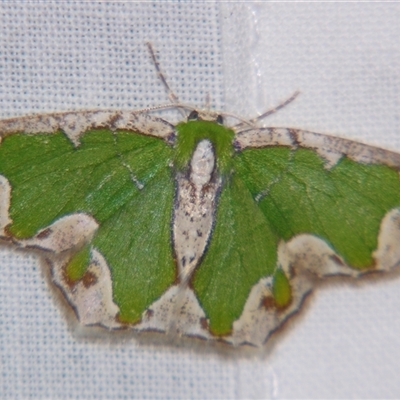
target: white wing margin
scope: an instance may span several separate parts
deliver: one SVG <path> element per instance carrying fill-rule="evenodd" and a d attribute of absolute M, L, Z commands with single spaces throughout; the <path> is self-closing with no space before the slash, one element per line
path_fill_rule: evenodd
<path fill-rule="evenodd" d="M 68 112 L 26 116 L 0 120 L 0 139 L 5 136 L 16 133 L 25 133 L 29 134 L 42 133 L 54 133 L 61 129 L 76 147 L 80 145 L 80 138 L 84 132 L 90 129 L 101 128 L 107 128 L 113 130 L 120 129 L 136 131 L 146 135 L 162 138 L 168 142 L 172 142 L 175 136 L 175 129 L 173 125 L 159 117 L 153 116 L 144 111 L 126 111 L 104 110 L 99 110 L 95 111 L 86 111 Z"/>
<path fill-rule="evenodd" d="M 302 147 L 314 150 L 326 161 L 325 167 L 328 169 L 332 168 L 343 156 L 346 156 L 354 161 L 366 164 L 383 164 L 400 170 L 400 154 L 347 139 L 297 129 L 287 128 L 265 128 L 249 129 L 236 132 L 234 144 L 237 150 L 242 150 L 246 148 L 253 148 L 271 146 L 288 146 L 294 148 Z"/>

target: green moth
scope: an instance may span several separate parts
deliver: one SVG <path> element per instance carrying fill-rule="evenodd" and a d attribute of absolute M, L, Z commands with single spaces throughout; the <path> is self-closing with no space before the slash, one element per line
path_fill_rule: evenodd
<path fill-rule="evenodd" d="M 54 284 L 59 288 L 83 325 L 99 325 L 109 329 L 129 328 L 138 331 L 158 331 L 241 345 L 261 346 L 289 316 L 299 310 L 305 297 L 321 279 L 335 275 L 344 275 L 356 278 L 366 273 L 392 270 L 400 262 L 400 155 L 352 141 L 297 129 L 257 127 L 257 119 L 230 126 L 223 125 L 223 113 L 191 110 L 187 119 L 174 125 L 148 111 L 88 111 L 29 116 L 0 121 L 0 239 L 14 247 L 36 250 L 48 263 Z M 189 107 L 176 104 L 184 111 Z"/>

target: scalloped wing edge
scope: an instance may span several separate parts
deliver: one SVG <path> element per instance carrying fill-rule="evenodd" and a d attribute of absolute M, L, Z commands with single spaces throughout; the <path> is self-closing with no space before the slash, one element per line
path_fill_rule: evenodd
<path fill-rule="evenodd" d="M 233 334 L 226 340 L 234 345 L 250 344 L 256 346 L 262 346 L 273 332 L 278 328 L 293 314 L 299 311 L 305 298 L 319 281 L 334 276 L 346 276 L 350 278 L 357 278 L 375 272 L 387 272 L 399 266 L 400 262 L 400 228 L 400 209 L 393 209 L 386 214 L 382 221 L 378 238 L 378 246 L 373 255 L 375 262 L 375 268 L 362 271 L 357 270 L 345 264 L 344 260 L 323 240 L 312 235 L 306 234 L 297 235 L 287 242 L 282 241 L 279 245 L 278 252 L 278 262 L 288 277 L 291 284 L 292 294 L 292 300 L 289 306 L 283 310 L 267 306 L 265 299 L 272 298 L 272 277 L 263 278 L 252 288 L 241 316 L 233 325 Z"/>
<path fill-rule="evenodd" d="M 141 322 L 129 327 L 137 332 L 150 331 L 162 332 L 174 335 L 195 337 L 207 340 L 218 340 L 237 346 L 245 344 L 258 347 L 262 346 L 273 332 L 286 320 L 300 309 L 305 297 L 309 294 L 318 281 L 333 276 L 341 275 L 356 278 L 371 272 L 390 271 L 400 264 L 400 209 L 393 209 L 386 214 L 382 221 L 378 238 L 378 247 L 374 252 L 375 268 L 364 271 L 359 271 L 346 265 L 342 258 L 323 240 L 308 234 L 297 235 L 287 242 L 282 241 L 278 248 L 278 263 L 289 278 L 292 292 L 292 301 L 283 311 L 264 300 L 272 297 L 272 277 L 264 277 L 252 287 L 240 318 L 234 322 L 231 335 L 223 337 L 215 337 L 209 332 L 207 318 L 192 289 L 183 284 L 173 285 L 157 300 L 143 312 Z M 71 284 L 65 277 L 65 268 L 73 253 L 91 240 L 98 226 L 97 222 L 91 217 L 82 213 L 75 213 L 62 218 L 40 231 L 33 238 L 22 240 L 12 240 L 18 248 L 33 248 L 39 250 L 45 259 L 50 260 L 52 281 L 59 287 L 75 312 L 78 319 L 83 325 L 100 325 L 109 329 L 127 328 L 117 320 L 119 308 L 113 301 L 110 269 L 105 259 L 97 249 L 92 248 L 89 264 L 83 278 Z M 4 207 L 3 201 L 0 211 L 0 221 L 8 222 L 8 206 Z M 10 190 L 7 180 L 1 177 L 0 182 L 0 190 L 7 194 Z M 10 237 L 1 235 L 2 240 Z"/>

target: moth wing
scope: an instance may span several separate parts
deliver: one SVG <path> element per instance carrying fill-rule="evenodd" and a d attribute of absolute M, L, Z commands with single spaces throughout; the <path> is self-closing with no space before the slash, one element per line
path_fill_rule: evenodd
<path fill-rule="evenodd" d="M 277 237 L 277 258 L 275 272 L 261 277 L 256 285 L 251 288 L 240 318 L 234 321 L 231 335 L 225 339 L 235 344 L 248 343 L 261 346 L 269 336 L 282 322 L 299 309 L 305 297 L 314 287 L 320 278 L 337 275 L 360 276 L 366 272 L 391 270 L 400 264 L 400 250 L 398 244 L 400 240 L 400 185 L 399 181 L 400 155 L 392 152 L 348 140 L 300 130 L 281 128 L 246 129 L 236 133 L 235 142 L 237 153 L 234 162 L 235 174 L 243 183 L 270 229 Z"/>
<path fill-rule="evenodd" d="M 142 112 L 128 111 L 83 111 L 31 116 L 0 121 L 0 206 L 1 238 L 9 243 L 13 242 L 17 247 L 34 248 L 50 262 L 52 278 L 74 309 L 80 321 L 87 325 L 100 324 L 110 328 L 137 322 L 145 308 L 162 294 L 173 281 L 175 272 L 170 241 L 170 222 L 174 188 L 169 169 L 171 150 L 169 143 L 174 142 L 175 127 L 160 118 Z"/>

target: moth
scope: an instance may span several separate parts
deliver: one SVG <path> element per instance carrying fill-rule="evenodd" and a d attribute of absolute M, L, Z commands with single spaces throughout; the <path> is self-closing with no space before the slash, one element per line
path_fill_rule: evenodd
<path fill-rule="evenodd" d="M 66 298 L 81 324 L 102 326 L 108 329 L 131 329 L 138 332 L 154 331 L 225 342 L 234 345 L 262 346 L 276 329 L 300 308 L 305 297 L 326 277 L 341 275 L 357 278 L 367 273 L 389 271 L 398 266 L 400 258 L 400 154 L 344 139 L 292 128 L 261 127 L 259 121 L 293 101 L 297 94 L 260 117 L 227 125 L 223 120 L 232 114 L 191 108 L 180 103 L 167 84 L 150 45 L 151 58 L 174 106 L 187 115 L 184 121 L 174 125 L 154 114 L 154 110 L 122 111 L 81 111 L 19 117 L 0 121 L 0 240 L 11 247 L 36 250 L 48 263 L 52 280 Z"/>

